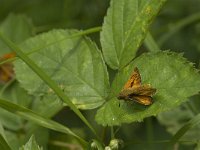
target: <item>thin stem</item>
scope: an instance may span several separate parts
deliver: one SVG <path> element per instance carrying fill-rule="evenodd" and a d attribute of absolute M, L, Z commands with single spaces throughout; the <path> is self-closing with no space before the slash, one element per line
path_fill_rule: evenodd
<path fill-rule="evenodd" d="M 146 47 L 147 47 L 150 52 L 156 52 L 160 51 L 160 49 L 158 45 L 152 36 L 150 32 L 149 32 L 146 37 L 144 43 Z"/>
<path fill-rule="evenodd" d="M 114 128 L 115 127 L 111 126 L 111 139 L 114 139 L 115 137 L 114 132 Z"/>
<path fill-rule="evenodd" d="M 152 122 L 153 124 L 152 119 L 153 118 L 147 118 L 146 122 L 147 134 L 147 139 L 149 142 L 153 141 L 154 137 L 153 132 L 153 127 Z"/>
<path fill-rule="evenodd" d="M 82 147 L 80 145 L 76 144 L 72 144 L 64 142 L 58 141 L 50 141 L 49 144 L 61 147 L 69 149 L 75 149 L 82 150 Z"/>
<path fill-rule="evenodd" d="M 13 83 L 16 81 L 15 77 L 13 78 L 4 85 L 0 91 L 0 95 L 4 95 L 3 94 L 8 87 Z"/>
<path fill-rule="evenodd" d="M 171 36 L 172 36 L 182 29 L 190 24 L 194 23 L 196 21 L 200 20 L 200 13 L 196 13 L 191 15 L 190 16 L 183 19 L 182 19 L 176 23 L 170 25 L 171 28 L 160 38 L 158 42 L 161 47 Z"/>
<path fill-rule="evenodd" d="M 81 31 L 72 35 L 64 37 L 64 38 L 57 40 L 54 41 L 48 44 L 41 47 L 39 47 L 35 49 L 30 50 L 30 52 L 26 53 L 25 54 L 25 55 L 29 55 L 34 53 L 42 49 L 50 46 L 63 41 L 67 39 L 69 39 L 77 37 L 86 35 L 101 31 L 102 28 L 100 27 L 93 27 L 95 28 L 86 29 L 88 30 Z M 0 61 L 0 65 L 5 63 L 14 61 L 20 58 L 17 57 L 16 55 L 16 57 L 7 59 L 1 62 Z"/>

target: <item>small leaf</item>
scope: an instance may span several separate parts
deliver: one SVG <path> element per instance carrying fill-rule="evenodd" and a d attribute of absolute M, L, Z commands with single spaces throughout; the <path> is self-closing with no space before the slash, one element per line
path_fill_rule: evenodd
<path fill-rule="evenodd" d="M 32 35 L 34 35 L 32 21 L 31 23 L 30 19 L 23 15 L 19 15 L 11 14 L 0 24 L 0 31 L 5 35 L 11 40 L 16 43 L 19 43 L 30 37 Z M 2 55 L 9 52 L 11 51 L 7 49 L 9 48 L 1 41 L 0 42 L 0 55 Z"/>
<path fill-rule="evenodd" d="M 163 112 L 159 114 L 157 118 L 158 118 L 159 122 L 166 127 L 167 131 L 173 135 L 177 133 L 183 126 L 188 126 L 187 130 L 186 131 L 188 132 L 183 132 L 184 134 L 185 135 L 181 136 L 181 140 L 186 140 L 194 141 L 199 140 L 200 134 L 200 124 L 196 125 L 199 121 L 198 118 L 200 118 L 198 114 L 200 113 L 199 108 L 200 104 L 199 101 L 200 95 L 195 96 L 191 97 L 189 102 L 185 103 L 182 105 L 167 112 Z M 176 141 L 179 140 L 180 137 L 176 139 Z M 175 137 L 177 137 L 176 135 Z M 193 127 L 194 126 L 196 127 Z"/>
<path fill-rule="evenodd" d="M 153 0 L 149 1 L 129 0 L 111 0 L 111 6 L 108 10 L 107 15 L 104 20 L 103 28 L 101 34 L 101 41 L 103 53 L 106 61 L 109 66 L 114 69 L 118 69 L 121 68 L 131 61 L 135 56 L 137 50 L 141 44 L 145 37 L 147 32 L 148 32 L 148 28 L 152 21 L 155 16 L 156 16 L 166 0 Z"/>
<path fill-rule="evenodd" d="M 184 58 L 182 56 L 172 52 L 164 51 L 165 52 L 151 53 L 146 53 L 139 57 L 123 70 L 120 72 L 118 74 L 114 80 L 112 86 L 112 91 L 116 91 L 110 95 L 111 100 L 106 103 L 103 107 L 98 110 L 96 117 L 97 122 L 103 125 L 119 125 L 122 123 L 128 123 L 136 121 L 142 121 L 146 117 L 148 117 L 170 109 L 179 105 L 188 99 L 186 98 L 196 94 L 200 91 L 200 76 L 196 69 Z M 129 77 L 134 68 L 134 67 L 138 67 L 141 75 L 143 84 L 149 84 L 153 87 L 157 89 L 157 91 L 153 98 L 155 103 L 149 106 L 143 106 L 135 103 L 131 104 L 123 101 L 119 101 L 116 97 Z M 119 103 L 121 104 L 119 108 Z"/>
<path fill-rule="evenodd" d="M 97 48 L 95 44 L 87 38 L 83 37 L 77 37 L 69 38 L 72 34 L 78 33 L 77 31 L 63 30 L 55 30 L 48 33 L 42 34 L 28 40 L 21 46 L 22 50 L 26 50 L 26 52 L 31 52 L 34 48 L 39 50 L 28 56 L 40 67 L 54 80 L 56 81 L 59 86 L 75 105 L 82 109 L 90 109 L 95 108 L 99 106 L 103 103 L 108 91 L 109 85 L 107 72 L 106 67 L 103 60 L 100 52 Z M 25 64 L 21 61 L 17 61 L 15 67 L 16 74 L 17 78 L 23 87 L 30 93 L 35 95 L 39 95 L 52 94 L 53 90 L 49 89 L 39 77 Z"/>
<path fill-rule="evenodd" d="M 31 137 L 27 143 L 23 146 L 20 148 L 18 149 L 21 150 L 42 150 L 44 149 L 40 147 L 36 142 L 34 136 L 31 136 Z"/>
<path fill-rule="evenodd" d="M 23 88 L 22 89 L 18 83 L 14 83 L 8 88 L 0 93 L 0 98 L 7 99 L 8 99 L 12 102 L 19 105 L 26 107 L 30 106 L 32 99 L 33 98 L 29 95 L 27 93 Z M 14 114 L 7 111 L 3 109 L 0 109 L 0 116 L 2 125 L 6 127 L 8 129 L 14 131 L 20 130 L 24 125 L 24 120 Z"/>
<path fill-rule="evenodd" d="M 199 114 L 193 118 L 185 124 L 183 124 L 185 125 L 181 127 L 172 138 L 171 141 L 171 143 L 176 144 L 174 143 L 178 142 L 179 139 L 192 128 L 197 126 L 198 124 L 199 126 L 200 120 L 200 114 Z"/>
<path fill-rule="evenodd" d="M 88 147 L 89 150 L 91 146 L 91 148 L 93 150 L 104 150 L 102 143 L 97 140 L 93 139 L 90 145 L 90 147 Z"/>

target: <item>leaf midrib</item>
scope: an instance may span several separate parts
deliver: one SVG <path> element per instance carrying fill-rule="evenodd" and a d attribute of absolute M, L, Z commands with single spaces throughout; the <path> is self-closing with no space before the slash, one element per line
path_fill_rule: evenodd
<path fill-rule="evenodd" d="M 92 84 L 87 83 L 84 79 L 80 78 L 77 74 L 73 72 L 65 66 L 62 65 L 60 68 L 63 68 L 72 73 L 74 77 L 75 77 L 85 84 L 87 85 L 97 93 L 98 96 L 99 94 L 99 98 L 100 96 L 103 100 L 104 99 L 103 95 L 102 97 L 98 90 L 91 85 Z M 58 61 L 57 63 L 54 59 L 50 59 L 52 58 L 45 56 L 47 55 L 43 55 L 39 53 L 37 53 L 43 56 L 44 58 L 44 56 L 51 61 L 55 62 L 57 65 Z"/>

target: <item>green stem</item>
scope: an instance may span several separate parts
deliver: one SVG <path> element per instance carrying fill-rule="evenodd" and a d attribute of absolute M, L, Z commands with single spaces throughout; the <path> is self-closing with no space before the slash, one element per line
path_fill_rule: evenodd
<path fill-rule="evenodd" d="M 112 125 L 111 128 L 111 139 L 114 139 L 115 138 L 114 131 L 114 129 Z"/>
<path fill-rule="evenodd" d="M 150 52 L 156 52 L 160 51 L 160 48 L 159 47 L 152 36 L 150 32 L 149 32 L 146 37 L 144 43 L 146 47 L 147 47 Z"/>
<path fill-rule="evenodd" d="M 0 91 L 0 95 L 4 95 L 3 94 L 9 86 L 13 84 L 16 80 L 15 77 L 13 78 L 4 85 Z"/>
<path fill-rule="evenodd" d="M 154 138 L 153 131 L 152 118 L 147 118 L 146 122 L 147 136 L 147 142 L 150 143 L 152 142 Z M 149 149 L 153 149 L 152 145 L 149 144 Z"/>
<path fill-rule="evenodd" d="M 171 28 L 170 28 L 168 32 L 167 32 L 160 38 L 158 44 L 159 42 L 160 47 L 161 46 L 172 36 L 185 27 L 194 22 L 200 20 L 200 13 L 196 13 L 192 15 L 181 20 L 174 24 L 170 25 Z"/>
<path fill-rule="evenodd" d="M 38 51 L 42 49 L 55 44 L 63 41 L 67 39 L 76 38 L 74 37 L 82 36 L 90 34 L 101 31 L 102 28 L 100 27 L 93 27 L 95 28 L 91 28 L 83 31 L 79 31 L 79 32 L 74 34 L 67 37 L 62 38 L 64 39 L 55 40 L 55 41 L 43 46 L 44 47 L 39 47 L 35 49 L 31 50 L 29 51 L 31 52 L 25 53 L 25 55 L 29 55 Z M 6 62 L 10 62 L 14 61 L 18 59 L 17 56 L 15 58 L 11 58 L 3 61 L 1 63 L 0 61 L 0 65 L 6 63 Z"/>
<path fill-rule="evenodd" d="M 16 54 L 19 57 L 37 74 L 50 88 L 54 90 L 54 91 L 62 101 L 64 101 L 79 117 L 90 129 L 94 134 L 98 137 L 94 129 L 93 128 L 82 114 L 70 100 L 57 85 L 47 74 L 28 57 L 27 57 L 25 53 L 21 51 L 21 49 L 12 42 L 9 40 L 0 32 L 0 37 L 4 43 L 8 45 L 8 47 L 12 49 Z"/>

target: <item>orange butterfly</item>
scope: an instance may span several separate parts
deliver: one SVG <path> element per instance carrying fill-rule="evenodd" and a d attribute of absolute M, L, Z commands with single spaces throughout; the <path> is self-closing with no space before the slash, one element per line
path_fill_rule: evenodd
<path fill-rule="evenodd" d="M 153 88 L 148 84 L 142 85 L 141 82 L 141 77 L 138 68 L 136 67 L 133 72 L 130 78 L 124 86 L 120 93 L 119 92 L 118 98 L 119 100 L 123 99 L 124 100 L 130 101 L 134 101 L 141 104 L 145 105 L 149 105 L 153 103 L 152 95 L 155 94 L 156 90 L 157 89 Z"/>
<path fill-rule="evenodd" d="M 1 83 L 5 83 L 11 80 L 14 76 L 13 64 L 9 62 L 7 62 L 5 63 L 0 65 L 0 81 Z M 10 53 L 6 54 L 2 57 L 0 57 L 0 62 L 2 62 L 8 59 L 13 58 L 15 57 L 15 53 Z"/>

